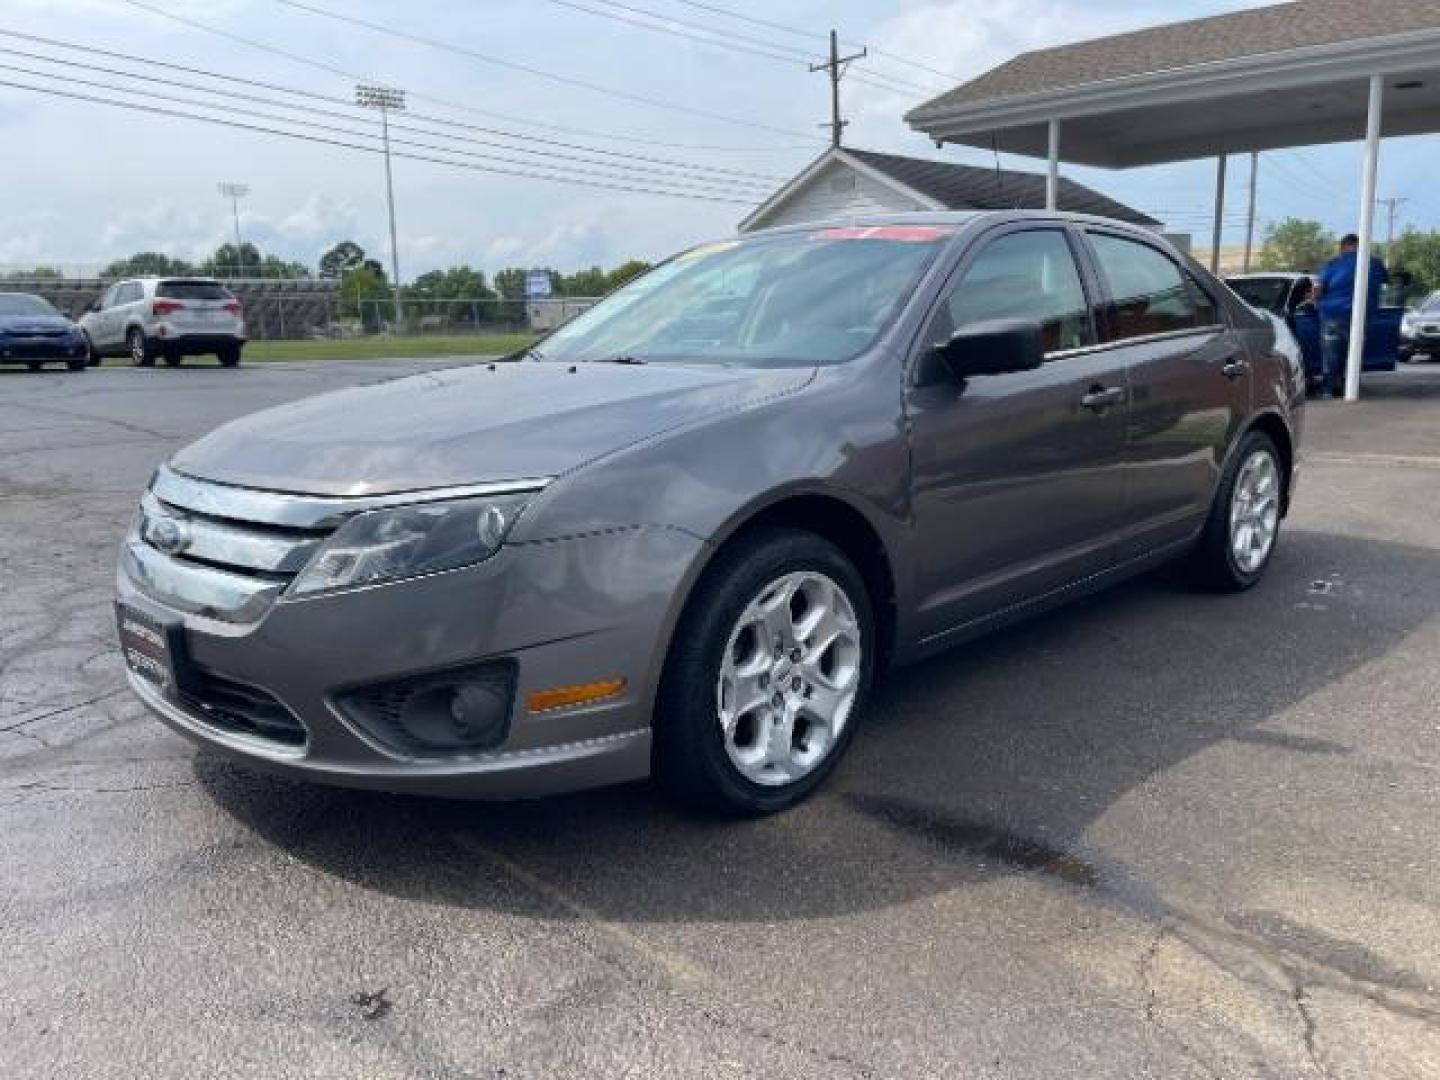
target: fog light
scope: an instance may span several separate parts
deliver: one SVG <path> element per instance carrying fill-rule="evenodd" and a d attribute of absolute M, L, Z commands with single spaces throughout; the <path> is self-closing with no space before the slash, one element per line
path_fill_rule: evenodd
<path fill-rule="evenodd" d="M 514 664 L 503 661 L 409 678 L 356 689 L 338 696 L 337 703 L 352 725 L 388 748 L 410 756 L 459 756 L 493 750 L 503 744 L 508 735 L 515 679 Z"/>

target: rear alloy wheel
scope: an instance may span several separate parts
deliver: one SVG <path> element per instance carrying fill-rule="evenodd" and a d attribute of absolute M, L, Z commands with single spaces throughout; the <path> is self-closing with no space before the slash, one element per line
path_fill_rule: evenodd
<path fill-rule="evenodd" d="M 1251 432 L 1242 440 L 1224 474 L 1202 536 L 1191 562 L 1202 584 L 1218 591 L 1241 591 L 1254 585 L 1263 575 L 1273 555 L 1279 535 L 1286 481 L 1280 457 L 1271 438 L 1260 432 Z"/>
<path fill-rule="evenodd" d="M 862 578 L 843 553 L 821 537 L 794 529 L 765 529 L 722 552 L 700 582 L 677 631 L 658 700 L 654 770 L 671 795 L 710 810 L 743 815 L 767 814 L 795 805 L 822 783 L 849 745 L 871 680 L 873 657 L 870 604 Z"/>
<path fill-rule="evenodd" d="M 144 334 L 142 329 L 138 327 L 133 327 L 127 332 L 126 339 L 130 357 L 133 365 L 145 367 L 153 366 L 155 357 L 153 349 Z"/>

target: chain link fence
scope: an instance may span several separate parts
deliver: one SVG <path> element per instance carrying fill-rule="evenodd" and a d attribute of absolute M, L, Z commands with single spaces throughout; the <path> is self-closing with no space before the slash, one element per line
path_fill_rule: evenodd
<path fill-rule="evenodd" d="M 408 336 L 450 336 L 547 333 L 593 305 L 597 298 L 560 297 L 545 299 L 435 299 L 403 296 L 398 305 L 392 297 L 356 298 L 343 296 L 334 279 L 242 279 L 223 282 L 243 304 L 250 340 L 317 340 L 355 338 L 380 334 Z M 79 318 L 114 282 L 101 278 L 12 278 L 0 281 L 0 291 L 28 292 L 42 296 L 71 318 Z"/>

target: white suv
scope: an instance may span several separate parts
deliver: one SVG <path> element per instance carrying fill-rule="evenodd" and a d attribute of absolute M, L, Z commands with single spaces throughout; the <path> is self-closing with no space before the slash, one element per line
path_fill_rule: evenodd
<path fill-rule="evenodd" d="M 151 366 L 158 355 L 168 366 L 178 366 L 185 356 L 215 354 L 222 366 L 238 366 L 246 336 L 242 303 L 219 281 L 202 277 L 130 279 L 112 284 L 78 322 L 87 339 L 91 364 L 98 364 L 104 356 L 128 355 L 139 366 Z"/>

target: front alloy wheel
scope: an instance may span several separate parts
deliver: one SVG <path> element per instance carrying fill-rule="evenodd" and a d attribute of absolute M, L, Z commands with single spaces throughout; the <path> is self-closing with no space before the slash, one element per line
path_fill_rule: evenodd
<path fill-rule="evenodd" d="M 765 586 L 746 607 L 729 636 L 717 685 L 717 711 L 726 753 L 739 773 L 754 784 L 769 786 L 791 783 L 811 773 L 838 743 L 855 702 L 861 679 L 861 650 L 858 621 L 849 598 L 835 582 L 821 572 L 805 571 L 785 575 Z"/>
<path fill-rule="evenodd" d="M 837 765 L 856 730 L 873 673 L 874 653 L 870 599 L 864 579 L 840 548 L 816 534 L 793 528 L 763 527 L 725 544 L 696 586 L 673 636 L 657 700 L 652 764 L 655 777 L 672 796 L 704 809 L 737 815 L 760 815 L 787 809 L 810 795 Z"/>
<path fill-rule="evenodd" d="M 127 335 L 128 346 L 132 364 L 136 366 L 152 366 L 154 362 L 154 354 L 142 330 L 138 327 L 132 327 Z"/>

